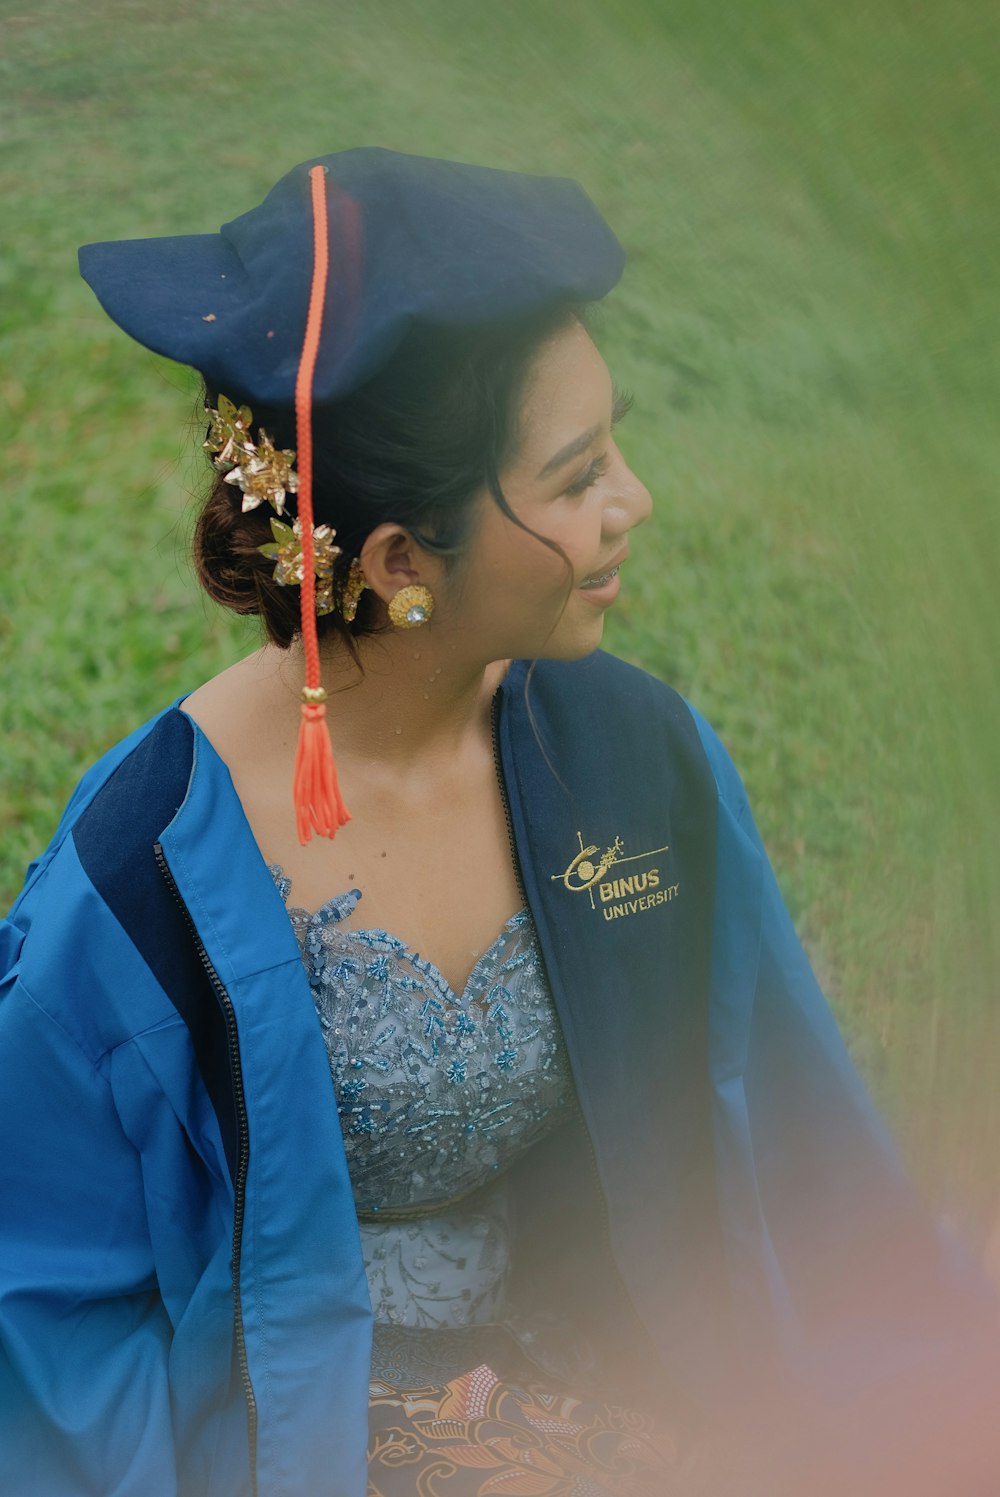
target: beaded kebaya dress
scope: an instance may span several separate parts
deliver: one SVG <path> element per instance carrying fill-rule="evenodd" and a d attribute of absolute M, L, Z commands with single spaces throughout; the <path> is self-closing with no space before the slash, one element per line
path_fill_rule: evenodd
<path fill-rule="evenodd" d="M 469 1497 L 504 1492 L 553 1497 L 636 1497 L 688 1490 L 676 1440 L 651 1416 L 572 1391 L 571 1368 L 553 1379 L 525 1356 L 533 1335 L 508 1300 L 510 1233 L 504 1171 L 523 1153 L 566 1120 L 575 1103 L 571 1072 L 527 908 L 514 915 L 473 968 L 461 997 L 455 994 L 435 966 L 384 930 L 345 928 L 362 896 L 355 889 L 333 897 L 315 913 L 289 906 L 326 1046 L 344 1139 L 375 1322 L 370 1388 L 369 1497 L 421 1497 L 422 1493 Z M 286 906 L 292 886 L 277 864 L 269 869 Z"/>

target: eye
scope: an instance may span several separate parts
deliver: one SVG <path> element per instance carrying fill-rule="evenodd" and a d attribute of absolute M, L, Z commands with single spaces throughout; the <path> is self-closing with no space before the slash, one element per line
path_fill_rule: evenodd
<path fill-rule="evenodd" d="M 634 405 L 634 396 L 631 392 L 620 390 L 616 384 L 614 390 L 614 402 L 611 420 L 612 429 L 627 415 Z"/>
<path fill-rule="evenodd" d="M 604 454 L 594 460 L 579 479 L 566 489 L 564 493 L 572 495 L 580 493 L 592 486 L 606 472 L 608 460 L 607 455 Z"/>
<path fill-rule="evenodd" d="M 574 495 L 582 492 L 593 485 L 607 471 L 608 455 L 604 454 L 594 460 L 581 477 L 565 490 L 566 494 Z M 628 413 L 634 404 L 634 397 L 631 392 L 624 391 L 614 384 L 614 399 L 610 423 L 612 431 Z"/>

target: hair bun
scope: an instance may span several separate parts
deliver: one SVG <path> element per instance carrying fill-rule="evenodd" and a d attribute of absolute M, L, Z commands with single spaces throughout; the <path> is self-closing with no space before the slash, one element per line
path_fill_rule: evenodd
<path fill-rule="evenodd" d="M 243 513 L 241 492 L 219 474 L 199 517 L 194 537 L 193 552 L 199 582 L 212 599 L 239 615 L 262 615 L 271 641 L 287 648 L 299 629 L 299 589 L 280 586 L 273 581 L 273 563 L 257 549 L 272 539 L 269 518 L 271 511 L 265 506 Z"/>

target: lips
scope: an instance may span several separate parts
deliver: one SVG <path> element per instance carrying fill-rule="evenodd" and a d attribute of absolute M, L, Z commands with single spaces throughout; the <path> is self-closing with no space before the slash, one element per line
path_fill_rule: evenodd
<path fill-rule="evenodd" d="M 614 578 L 618 575 L 619 568 L 615 567 L 611 571 L 588 579 L 581 583 L 580 587 L 584 589 L 596 589 L 608 584 Z"/>
<path fill-rule="evenodd" d="M 621 565 L 627 558 L 628 552 L 626 548 L 602 570 L 591 574 L 582 581 L 580 587 L 598 587 L 607 583 L 616 575 Z"/>

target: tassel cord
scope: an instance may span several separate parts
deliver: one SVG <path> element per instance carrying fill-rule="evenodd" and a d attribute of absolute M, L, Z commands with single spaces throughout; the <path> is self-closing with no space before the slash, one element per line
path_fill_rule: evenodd
<path fill-rule="evenodd" d="M 331 838 L 350 817 L 340 793 L 326 716 L 325 693 L 320 683 L 320 663 L 315 607 L 315 586 L 312 491 L 312 387 L 319 346 L 329 266 L 329 244 L 324 167 L 315 166 L 309 171 L 313 220 L 314 264 L 303 347 L 296 379 L 295 404 L 299 478 L 298 513 L 302 535 L 301 627 L 305 657 L 306 675 L 293 785 L 297 832 L 301 845 L 305 845 L 314 833 Z"/>

